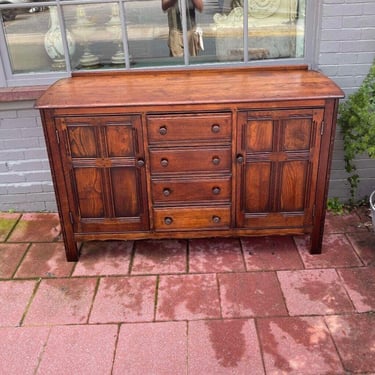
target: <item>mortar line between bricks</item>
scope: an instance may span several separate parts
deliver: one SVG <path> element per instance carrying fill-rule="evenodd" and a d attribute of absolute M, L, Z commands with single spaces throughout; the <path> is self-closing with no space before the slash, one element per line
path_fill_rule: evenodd
<path fill-rule="evenodd" d="M 97 279 L 93 295 L 91 303 L 88 314 L 87 315 L 87 319 L 86 324 L 89 324 L 90 320 L 90 318 L 94 304 L 95 299 L 98 292 L 99 286 L 101 281 L 101 277 L 97 277 Z"/>
<path fill-rule="evenodd" d="M 39 289 L 42 279 L 43 278 L 39 278 L 37 281 L 32 294 L 25 308 L 25 310 L 22 316 L 18 325 L 20 327 L 22 327 L 27 314 L 32 303 Z"/>
<path fill-rule="evenodd" d="M 15 276 L 24 260 L 25 259 L 27 254 L 33 243 L 31 241 L 27 246 L 25 251 L 23 255 L 19 261 L 13 273 L 10 278 L 10 280 L 14 280 L 15 278 Z"/>
<path fill-rule="evenodd" d="M 332 335 L 332 334 L 331 330 L 330 330 L 326 320 L 326 316 L 322 316 L 322 321 L 323 319 L 324 324 L 327 329 L 329 336 L 337 354 L 341 364 L 344 371 L 347 371 L 345 367 L 345 363 L 343 358 L 341 356 L 336 343 Z M 338 314 L 336 315 L 340 315 L 342 314 Z M 351 313 L 350 315 L 352 315 Z"/>
<path fill-rule="evenodd" d="M 132 270 L 134 262 L 134 261 L 136 250 L 136 241 L 133 241 L 130 257 L 129 265 L 128 267 L 128 271 L 127 273 L 130 277 L 131 275 Z"/>
<path fill-rule="evenodd" d="M 158 297 L 159 291 L 160 275 L 156 275 L 155 291 L 154 296 L 154 305 L 153 318 L 153 322 L 155 322 L 157 321 L 156 317 L 157 315 Z"/>
<path fill-rule="evenodd" d="M 267 374 L 266 369 L 264 354 L 263 349 L 261 343 L 261 338 L 258 325 L 258 321 L 259 317 L 254 317 L 253 320 L 255 328 L 256 335 L 257 337 L 257 341 L 260 353 L 263 369 L 265 375 Z"/>
<path fill-rule="evenodd" d="M 14 243 L 12 242 L 8 242 L 8 240 L 13 232 L 14 232 L 15 229 L 19 223 L 23 215 L 22 213 L 21 213 L 16 221 L 10 230 L 5 238 L 4 243 Z"/>
<path fill-rule="evenodd" d="M 117 326 L 117 336 L 115 342 L 114 348 L 113 355 L 112 363 L 110 373 L 111 375 L 113 374 L 115 362 L 116 358 L 117 350 L 119 339 L 121 328 L 122 323 L 118 323 Z"/>

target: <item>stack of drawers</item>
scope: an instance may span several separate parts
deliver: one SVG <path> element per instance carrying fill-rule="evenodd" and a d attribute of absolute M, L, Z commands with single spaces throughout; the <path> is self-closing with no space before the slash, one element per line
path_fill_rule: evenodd
<path fill-rule="evenodd" d="M 230 112 L 220 112 L 218 113 L 197 113 L 162 115 L 147 115 L 147 122 L 148 141 L 150 156 L 151 191 L 154 225 L 155 231 L 170 231 L 216 229 L 230 228 L 231 218 L 232 176 L 232 121 Z"/>

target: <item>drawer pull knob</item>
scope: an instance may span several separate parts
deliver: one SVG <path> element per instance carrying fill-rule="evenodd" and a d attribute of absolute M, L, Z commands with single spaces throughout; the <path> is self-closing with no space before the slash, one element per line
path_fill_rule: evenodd
<path fill-rule="evenodd" d="M 163 189 L 163 195 L 166 197 L 170 196 L 171 192 L 172 191 L 168 188 L 164 188 L 166 189 Z"/>
<path fill-rule="evenodd" d="M 212 217 L 212 219 L 213 223 L 217 224 L 220 223 L 221 219 L 220 217 L 215 215 L 215 216 Z"/>
<path fill-rule="evenodd" d="M 220 132 L 220 125 L 216 124 L 213 124 L 211 128 L 213 134 L 214 133 L 216 134 Z"/>
<path fill-rule="evenodd" d="M 165 217 L 164 219 L 164 223 L 167 225 L 171 225 L 173 223 L 173 219 L 170 217 Z"/>
<path fill-rule="evenodd" d="M 239 164 L 240 162 L 240 164 L 244 162 L 244 158 L 243 155 L 239 154 L 238 154 L 236 159 Z"/>
<path fill-rule="evenodd" d="M 220 194 L 221 190 L 220 187 L 216 187 L 218 186 L 212 188 L 212 192 L 215 196 L 216 195 Z"/>
<path fill-rule="evenodd" d="M 139 167 L 143 167 L 145 165 L 145 161 L 142 159 L 138 159 L 137 162 L 137 166 Z"/>
<path fill-rule="evenodd" d="M 168 160 L 169 159 L 161 159 L 160 163 L 162 167 L 167 167 L 169 163 Z"/>
<path fill-rule="evenodd" d="M 219 165 L 220 163 L 220 158 L 218 156 L 214 156 L 212 159 L 212 163 L 215 165 Z"/>
<path fill-rule="evenodd" d="M 164 126 L 161 126 L 159 130 L 159 134 L 162 135 L 166 135 L 167 133 L 167 128 L 164 124 Z"/>

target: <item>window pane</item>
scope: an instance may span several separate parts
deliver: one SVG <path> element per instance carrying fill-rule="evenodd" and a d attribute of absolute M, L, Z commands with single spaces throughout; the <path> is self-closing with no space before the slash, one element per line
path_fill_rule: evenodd
<path fill-rule="evenodd" d="M 125 2 L 125 9 L 127 28 L 129 43 L 129 53 L 131 57 L 132 66 L 137 67 L 179 65 L 184 63 L 182 56 L 178 57 L 171 57 L 168 46 L 168 19 L 167 12 L 162 11 L 162 0 L 136 0 Z"/>
<path fill-rule="evenodd" d="M 30 8 L 19 8 L 16 16 L 2 22 L 6 45 L 9 53 L 11 73 L 39 73 L 88 69 L 149 68 L 163 66 L 179 66 L 189 64 L 213 64 L 229 62 L 244 62 L 270 59 L 303 58 L 305 46 L 305 0 L 123 0 L 120 4 L 116 1 L 107 3 L 76 4 L 61 2 L 64 36 L 62 41 L 57 6 L 37 8 L 38 12 L 30 12 Z M 69 51 L 70 66 L 66 67 L 64 51 Z"/>
<path fill-rule="evenodd" d="M 248 39 L 249 51 L 249 59 L 253 60 L 262 59 L 292 58 L 298 56 L 297 49 L 297 45 L 300 23 L 304 24 L 304 4 L 299 4 L 299 0 L 270 0 L 266 1 L 260 0 L 255 1 L 249 1 L 249 35 Z M 303 26 L 300 31 L 303 39 Z M 304 50 L 299 47 L 300 53 Z"/>
<path fill-rule="evenodd" d="M 20 73 L 45 72 L 66 70 L 63 47 L 56 9 L 56 7 L 38 9 L 37 13 L 29 10 L 33 8 L 20 8 L 15 19 L 3 22 L 3 28 L 7 47 L 10 59 L 11 71 L 15 74 Z M 73 44 L 70 48 L 74 48 Z"/>
<path fill-rule="evenodd" d="M 216 4 L 211 1 L 207 3 L 204 12 L 204 17 L 202 21 L 204 33 L 203 37 L 204 45 L 208 47 L 205 53 L 210 54 L 213 60 L 218 62 L 237 61 L 243 61 L 244 51 L 244 10 L 240 0 L 217 0 Z"/>
<path fill-rule="evenodd" d="M 117 3 L 103 3 L 101 4 L 64 5 L 63 8 L 66 30 L 71 34 L 76 46 L 74 54 L 70 55 L 71 66 L 73 70 L 78 69 L 90 69 L 120 67 L 124 67 L 125 63 L 119 8 Z"/>

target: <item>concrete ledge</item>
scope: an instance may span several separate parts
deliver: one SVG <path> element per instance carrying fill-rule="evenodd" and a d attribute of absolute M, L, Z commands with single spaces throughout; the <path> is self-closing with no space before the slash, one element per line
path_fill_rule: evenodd
<path fill-rule="evenodd" d="M 0 102 L 11 102 L 16 101 L 35 100 L 39 98 L 49 86 L 46 85 L 42 86 L 32 86 L 16 87 L 0 88 Z"/>

